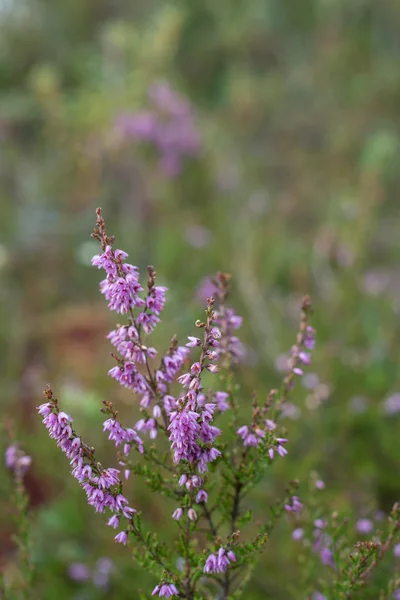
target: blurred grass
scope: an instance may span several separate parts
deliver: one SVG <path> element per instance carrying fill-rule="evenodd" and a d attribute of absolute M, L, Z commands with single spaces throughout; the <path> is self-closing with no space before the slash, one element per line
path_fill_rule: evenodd
<path fill-rule="evenodd" d="M 318 340 L 313 369 L 324 386 L 314 393 L 301 388 L 294 394 L 302 416 L 290 422 L 290 454 L 255 496 L 260 516 L 289 478 L 305 479 L 315 468 L 327 482 L 326 504 L 330 509 L 387 510 L 398 497 L 399 417 L 383 414 L 382 400 L 399 389 L 400 206 L 398 196 L 400 173 L 400 75 L 398 71 L 400 6 L 397 0 L 315 0 L 282 2 L 277 0 L 149 2 L 11 2 L 0 4 L 0 266 L 3 284 L 0 288 L 1 408 L 17 421 L 20 437 L 35 461 L 29 485 L 34 513 L 38 597 L 43 598 L 100 598 L 102 592 L 70 582 L 66 570 L 71 560 L 93 564 L 102 555 L 122 555 L 107 598 L 132 598 L 132 586 L 149 590 L 152 582 L 112 545 L 110 532 L 85 504 L 82 494 L 68 476 L 67 464 L 42 429 L 34 409 L 49 378 L 80 429 L 105 457 L 109 447 L 101 433 L 100 400 L 113 397 L 133 423 L 139 410 L 107 378 L 109 343 L 103 338 L 114 322 L 97 293 L 99 274 L 89 266 L 94 209 L 100 204 L 118 243 L 142 269 L 154 263 L 161 283 L 171 288 L 164 323 L 153 336 L 165 347 L 175 331 L 182 340 L 204 309 L 194 293 L 202 279 L 220 269 L 234 274 L 233 302 L 246 321 L 242 333 L 250 361 L 240 372 L 244 403 L 256 388 L 262 397 L 278 382 L 275 359 L 293 343 L 301 295 L 312 294 Z M 117 114 L 146 108 L 148 85 L 162 77 L 192 101 L 203 145 L 199 158 L 187 161 L 179 179 L 166 180 L 153 158 L 136 146 L 121 146 L 114 129 Z M 296 592 L 288 591 L 298 576 L 295 552 L 284 525 L 272 539 L 249 591 L 251 598 L 296 598 Z M 3 563 L 11 570 L 12 553 L 6 483 L 1 494 L 0 531 Z M 164 530 L 167 507 L 156 505 L 146 491 L 132 483 L 135 504 L 145 506 L 148 520 Z M 201 248 L 189 244 L 192 226 L 201 226 L 208 232 L 209 242 Z M 354 397 L 364 398 L 365 411 L 355 411 Z"/>

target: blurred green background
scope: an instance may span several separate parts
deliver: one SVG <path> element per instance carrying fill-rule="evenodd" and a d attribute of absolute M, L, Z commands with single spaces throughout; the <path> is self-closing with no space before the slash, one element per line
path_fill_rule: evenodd
<path fill-rule="evenodd" d="M 252 499 L 259 519 L 290 477 L 306 482 L 313 469 L 327 482 L 323 497 L 328 510 L 352 510 L 356 518 L 387 510 L 399 498 L 400 322 L 400 3 L 396 0 L 192 0 L 160 1 L 0 0 L 0 271 L 1 412 L 16 423 L 19 438 L 34 460 L 27 482 L 33 513 L 36 599 L 83 600 L 139 598 L 139 587 L 148 595 L 156 582 L 133 564 L 127 552 L 115 547 L 103 518 L 86 506 L 83 493 L 68 474 L 68 462 L 48 438 L 35 412 L 48 379 L 87 441 L 96 446 L 101 457 L 108 457 L 113 448 L 101 431 L 101 400 L 113 399 L 133 425 L 139 414 L 130 397 L 106 376 L 112 364 L 106 334 L 116 322 L 98 293 L 99 272 L 89 265 L 96 248 L 90 237 L 97 206 L 102 206 L 109 230 L 142 270 L 150 263 L 156 266 L 159 283 L 169 286 L 169 303 L 152 341 L 165 345 L 175 331 L 182 341 L 204 309 L 200 294 L 206 278 L 221 269 L 234 275 L 232 302 L 245 319 L 241 334 L 247 353 L 240 371 L 244 407 L 249 407 L 254 388 L 262 399 L 279 380 L 282 355 L 293 344 L 302 295 L 311 294 L 315 310 L 313 322 L 318 332 L 312 375 L 298 386 L 285 424 L 290 432 L 289 457 L 277 463 L 273 474 Z M 190 105 L 190 119 L 200 139 L 197 151 L 183 158 L 176 175 L 165 173 L 155 146 L 121 133 L 120 119 L 153 110 L 148 93 L 157 81 L 164 81 Z M 296 548 L 285 525 L 271 540 L 245 597 L 255 599 L 299 599 Z M 145 519 L 170 540 L 174 524 L 167 527 L 171 507 L 149 496 L 141 483 L 129 482 L 134 505 L 145 509 Z M 11 484 L 3 471 L 0 511 L 1 564 L 12 578 L 14 553 L 8 496 Z M 117 565 L 106 588 L 71 574 L 71 564 L 82 563 L 93 573 L 101 557 L 110 557 Z"/>

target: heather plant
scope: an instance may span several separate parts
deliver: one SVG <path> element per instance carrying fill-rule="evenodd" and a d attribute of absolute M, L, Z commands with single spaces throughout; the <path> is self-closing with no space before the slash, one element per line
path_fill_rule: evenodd
<path fill-rule="evenodd" d="M 246 351 L 237 336 L 242 320 L 229 305 L 230 275 L 221 272 L 211 281 L 204 318 L 197 320 L 187 342 L 181 345 L 174 336 L 166 350 L 155 349 L 151 344 L 152 332 L 159 325 L 168 289 L 156 284 L 156 270 L 149 266 L 146 287 L 142 285 L 138 268 L 127 262 L 127 253 L 114 247 L 114 238 L 107 233 L 102 213 L 98 208 L 93 238 L 100 243 L 100 253 L 92 258 L 92 264 L 106 273 L 99 287 L 110 308 L 125 320 L 107 335 L 115 350 L 111 355 L 115 363 L 108 374 L 132 393 L 141 410 L 142 418 L 134 424 L 121 422 L 118 410 L 109 400 L 103 400 L 104 431 L 117 449 L 117 469 L 113 459 L 105 466 L 99 462 L 95 449 L 73 428 L 71 416 L 65 412 L 50 386 L 45 387 L 45 403 L 37 408 L 49 433 L 70 461 L 73 476 L 86 494 L 87 502 L 96 512 L 107 514 L 107 525 L 116 531 L 114 541 L 128 548 L 140 565 L 154 575 L 156 583 L 151 595 L 192 600 L 203 598 L 239 598 L 243 595 L 259 555 L 266 545 L 278 521 L 285 519 L 292 530 L 292 543 L 296 545 L 301 575 L 297 596 L 315 600 L 355 598 L 360 590 L 375 590 L 380 599 L 400 596 L 396 565 L 400 545 L 396 545 L 400 523 L 400 507 L 395 505 L 386 523 L 382 516 L 358 518 L 330 511 L 323 499 L 325 484 L 315 472 L 310 474 L 308 491 L 296 481 L 288 481 L 283 495 L 259 514 L 252 514 L 250 492 L 265 478 L 271 477 L 277 461 L 285 460 L 290 435 L 280 422 L 292 389 L 310 363 L 315 343 L 315 332 L 311 324 L 311 302 L 307 296 L 302 302 L 299 330 L 289 354 L 281 388 L 271 390 L 266 399 L 254 394 L 250 400 L 242 396 L 235 369 Z M 146 511 L 140 511 L 124 492 L 124 480 L 142 478 L 153 494 L 173 500 L 175 507 L 170 517 L 177 527 L 173 548 L 160 540 L 160 531 L 149 528 Z M 374 574 L 385 564 L 384 576 L 374 581 Z M 8 464 L 19 462 L 9 457 L 17 450 L 8 450 Z"/>

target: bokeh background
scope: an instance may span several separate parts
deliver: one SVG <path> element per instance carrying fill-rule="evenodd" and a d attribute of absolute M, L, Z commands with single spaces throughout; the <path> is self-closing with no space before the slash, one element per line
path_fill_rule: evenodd
<path fill-rule="evenodd" d="M 97 246 L 90 238 L 97 206 L 102 206 L 109 228 L 137 266 L 156 265 L 159 283 L 171 288 L 163 325 L 153 335 L 164 346 L 175 331 L 181 339 L 193 333 L 193 321 L 202 315 L 207 278 L 220 269 L 233 274 L 232 303 L 245 320 L 240 334 L 247 350 L 239 371 L 245 416 L 254 388 L 262 399 L 278 383 L 285 355 L 294 340 L 302 295 L 309 293 L 313 299 L 317 343 L 312 372 L 297 389 L 284 421 L 290 433 L 289 453 L 251 499 L 259 519 L 289 479 L 296 477 L 306 483 L 313 470 L 326 481 L 325 509 L 351 511 L 355 518 L 386 512 L 400 495 L 399 465 L 400 405 L 400 69 L 400 5 L 398 0 L 218 0 L 142 1 L 70 0 L 0 0 L 0 271 L 1 413 L 14 421 L 19 438 L 34 460 L 27 482 L 33 517 L 36 599 L 137 598 L 139 589 L 151 590 L 156 581 L 134 565 L 127 552 L 116 548 L 103 518 L 86 506 L 84 495 L 68 474 L 68 463 L 50 440 L 35 413 L 45 382 L 50 381 L 78 428 L 104 458 L 113 448 L 101 431 L 101 400 L 113 399 L 133 424 L 139 418 L 136 404 L 106 376 L 112 364 L 105 335 L 115 323 L 98 292 L 99 272 L 89 265 Z M 246 598 L 299 599 L 297 548 L 284 524 L 270 542 L 247 593 Z M 137 481 L 129 483 L 135 505 L 146 509 L 146 520 L 168 540 L 174 533 L 169 504 L 153 499 Z M 0 518 L 1 564 L 11 578 L 15 569 L 8 476 L 2 471 Z"/>

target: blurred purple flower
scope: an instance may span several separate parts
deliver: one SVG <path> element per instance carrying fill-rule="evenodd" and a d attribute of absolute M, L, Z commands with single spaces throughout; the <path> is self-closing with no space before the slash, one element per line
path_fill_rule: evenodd
<path fill-rule="evenodd" d="M 304 534 L 304 530 L 301 528 L 297 528 L 292 532 L 292 536 L 293 540 L 297 541 L 301 540 Z"/>
<path fill-rule="evenodd" d="M 84 563 L 76 562 L 72 562 L 68 567 L 68 574 L 71 579 L 77 582 L 85 582 L 89 580 L 91 576 L 90 570 Z"/>
<path fill-rule="evenodd" d="M 313 373 L 308 373 L 303 377 L 302 384 L 308 389 L 313 389 L 317 387 L 319 383 L 319 378 L 317 374 Z"/>
<path fill-rule="evenodd" d="M 117 119 L 116 127 L 125 139 L 132 139 L 136 141 L 150 143 L 156 150 L 159 157 L 159 165 L 167 177 L 176 177 L 181 171 L 184 158 L 197 156 L 200 148 L 200 138 L 196 127 L 192 108 L 188 101 L 184 99 L 175 92 L 167 82 L 157 82 L 150 87 L 148 94 L 150 109 L 133 113 L 120 115 Z"/>
<path fill-rule="evenodd" d="M 374 525 L 373 527 L 373 523 L 370 519 L 362 518 L 357 521 L 356 526 L 357 531 L 362 534 L 367 534 L 373 531 Z"/>
<path fill-rule="evenodd" d="M 215 285 L 210 277 L 204 277 L 197 288 L 195 294 L 196 298 L 202 302 L 203 302 L 208 298 L 212 296 L 216 293 L 217 289 Z"/>
<path fill-rule="evenodd" d="M 301 412 L 299 408 L 295 405 L 293 403 L 287 402 L 283 405 L 281 416 L 284 418 L 288 418 L 292 420 L 296 420 L 301 416 Z"/>
<path fill-rule="evenodd" d="M 294 513 L 300 512 L 300 511 L 303 506 L 298 497 L 294 495 L 291 499 L 291 504 L 287 504 L 283 507 L 289 512 L 296 512 Z"/>
<path fill-rule="evenodd" d="M 327 547 L 323 547 L 319 552 L 320 558 L 323 565 L 328 566 L 334 568 L 333 554 L 331 550 Z"/>
<path fill-rule="evenodd" d="M 5 454 L 5 461 L 6 467 L 10 469 L 14 472 L 17 477 L 22 477 L 29 467 L 32 461 L 31 457 L 25 454 L 23 450 L 20 448 L 18 443 L 13 443 L 6 449 Z"/>
<path fill-rule="evenodd" d="M 393 550 L 394 554 L 394 555 L 396 558 L 400 558 L 400 543 L 395 545 Z"/>
<path fill-rule="evenodd" d="M 395 393 L 387 398 L 384 402 L 383 405 L 384 410 L 386 414 L 391 415 L 395 414 L 399 412 L 400 412 L 400 393 Z"/>
<path fill-rule="evenodd" d="M 321 529 L 325 527 L 326 523 L 323 519 L 316 519 L 314 522 L 314 526 L 319 529 Z"/>
<path fill-rule="evenodd" d="M 112 560 L 106 557 L 100 557 L 96 563 L 95 570 L 93 574 L 93 582 L 96 587 L 101 588 L 107 588 L 109 583 L 111 574 L 114 570 L 114 565 Z"/>
<path fill-rule="evenodd" d="M 275 361 L 275 367 L 277 371 L 282 373 L 287 371 L 289 356 L 286 354 L 281 354 L 279 355 L 278 355 Z"/>

